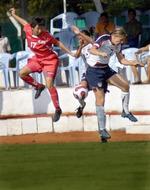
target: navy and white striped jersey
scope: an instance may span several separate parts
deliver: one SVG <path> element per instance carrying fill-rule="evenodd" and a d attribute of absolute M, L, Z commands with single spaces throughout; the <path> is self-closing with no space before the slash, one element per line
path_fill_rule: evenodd
<path fill-rule="evenodd" d="M 111 36 L 107 34 L 105 34 L 101 36 L 97 38 L 97 39 L 94 44 L 95 47 L 99 50 L 103 52 L 106 52 L 108 56 L 105 58 L 101 56 L 94 55 L 89 52 L 89 49 L 91 49 L 93 45 L 91 44 L 86 45 L 82 50 L 81 54 L 85 57 L 86 61 L 87 64 L 92 67 L 96 67 L 94 66 L 98 63 L 104 64 L 108 64 L 109 62 L 110 57 L 116 53 L 122 52 L 121 51 L 121 47 L 120 43 L 119 45 L 113 45 L 111 42 Z"/>
<path fill-rule="evenodd" d="M 121 44 L 117 45 L 113 45 L 111 41 L 111 36 L 107 34 L 103 35 L 97 38 L 96 42 L 95 40 L 96 48 L 97 46 L 99 50 L 103 52 L 107 53 L 108 56 L 105 58 L 101 56 L 99 56 L 99 62 L 102 64 L 108 64 L 109 62 L 110 57 L 116 53 L 122 52 L 121 51 Z"/>
<path fill-rule="evenodd" d="M 96 55 L 91 54 L 89 51 L 92 47 L 94 45 L 91 44 L 86 45 L 85 47 L 83 47 L 81 52 L 85 59 L 84 59 L 87 65 L 94 67 L 96 63 L 100 62 L 100 57 Z"/>

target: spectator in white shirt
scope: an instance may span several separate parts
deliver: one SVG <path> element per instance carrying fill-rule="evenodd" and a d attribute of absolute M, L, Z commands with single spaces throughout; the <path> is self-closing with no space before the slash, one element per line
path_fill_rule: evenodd
<path fill-rule="evenodd" d="M 139 49 L 136 53 L 136 54 L 138 57 L 140 62 L 142 62 L 146 67 L 147 76 L 147 80 L 146 80 L 141 83 L 146 84 L 150 84 L 150 44 L 147 45 Z"/>
<path fill-rule="evenodd" d="M 7 37 L 2 35 L 2 30 L 0 25 L 0 53 L 10 53 L 11 49 L 9 41 Z"/>

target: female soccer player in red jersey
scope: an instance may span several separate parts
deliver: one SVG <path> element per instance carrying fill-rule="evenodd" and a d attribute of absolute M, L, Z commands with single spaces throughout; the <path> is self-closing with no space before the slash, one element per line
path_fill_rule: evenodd
<path fill-rule="evenodd" d="M 48 89 L 55 108 L 55 113 L 53 117 L 54 122 L 58 121 L 62 112 L 61 107 L 60 109 L 58 94 L 56 89 L 53 84 L 56 74 L 59 62 L 58 56 L 56 54 L 52 49 L 52 45 L 56 45 L 60 47 L 62 50 L 71 55 L 74 56 L 74 55 L 69 49 L 65 47 L 63 43 L 57 40 L 45 29 L 44 24 L 45 26 L 45 21 L 43 18 L 39 17 L 34 18 L 31 23 L 29 23 L 25 20 L 16 14 L 15 8 L 11 8 L 9 11 L 10 15 L 22 25 L 23 25 L 24 32 L 25 32 L 28 45 L 29 48 L 33 51 L 35 55 L 31 58 L 28 61 L 27 65 L 22 69 L 21 70 L 19 74 L 22 79 L 27 83 L 35 87 L 36 93 L 34 98 L 38 98 L 45 87 L 44 85 L 39 83 L 32 78 L 29 74 L 35 72 L 43 72 L 45 77 L 46 82 L 46 86 Z"/>

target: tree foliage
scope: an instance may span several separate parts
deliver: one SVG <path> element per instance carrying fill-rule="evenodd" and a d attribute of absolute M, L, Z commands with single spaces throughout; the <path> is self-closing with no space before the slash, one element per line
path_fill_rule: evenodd
<path fill-rule="evenodd" d="M 41 15 L 47 17 L 52 17 L 56 15 L 60 14 L 61 10 L 62 12 L 63 6 L 63 1 L 53 0 L 28 0 L 28 12 L 31 16 L 36 15 Z"/>
<path fill-rule="evenodd" d="M 11 7 L 15 7 L 20 15 L 24 15 L 23 13 L 25 13 L 26 18 L 27 17 L 38 15 L 39 15 L 50 18 L 51 17 L 53 17 L 61 13 L 63 8 L 63 1 L 57 0 L 1 0 L 0 3 L 0 18 L 6 18 L 6 11 Z"/>
<path fill-rule="evenodd" d="M 106 7 L 107 12 L 108 12 L 113 15 L 119 15 L 120 13 L 121 12 L 130 8 L 138 9 L 143 10 L 145 10 L 149 8 L 150 6 L 150 1 L 148 0 L 102 0 L 102 3 L 103 1 L 106 5 L 107 3 L 107 9 Z"/>
<path fill-rule="evenodd" d="M 9 8 L 13 6 L 17 8 L 20 15 L 27 17 L 38 15 L 44 16 L 46 18 L 51 18 L 63 12 L 63 0 L 0 0 L 0 19 L 5 18 L 6 18 L 6 12 Z M 114 15 L 118 15 L 120 12 L 129 8 L 133 8 L 145 10 L 149 8 L 150 6 L 150 1 L 148 0 L 101 0 L 101 1 L 105 6 L 106 10 L 111 14 Z M 85 12 L 89 10 L 95 10 L 95 8 L 92 0 L 66 0 L 67 4 L 67 11 L 73 11 L 79 13 L 79 14 Z"/>

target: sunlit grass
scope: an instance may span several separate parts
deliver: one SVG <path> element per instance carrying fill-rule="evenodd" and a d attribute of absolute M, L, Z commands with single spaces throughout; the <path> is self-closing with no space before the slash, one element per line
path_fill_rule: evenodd
<path fill-rule="evenodd" d="M 0 145 L 0 190 L 85 190 L 149 190 L 150 184 L 150 142 L 131 142 L 121 143 L 116 142 L 107 144 L 97 143 L 85 143 L 51 144 L 14 145 Z"/>

